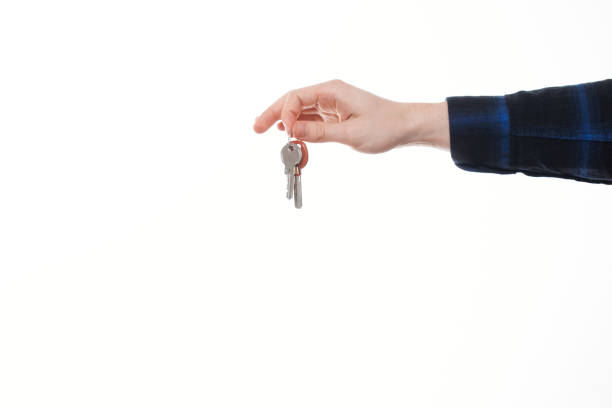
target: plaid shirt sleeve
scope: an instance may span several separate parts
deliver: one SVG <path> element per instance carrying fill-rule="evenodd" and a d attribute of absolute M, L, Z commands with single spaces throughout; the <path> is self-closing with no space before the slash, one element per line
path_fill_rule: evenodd
<path fill-rule="evenodd" d="M 602 81 L 571 86 L 549 88 L 533 91 L 525 91 L 503 96 L 451 97 L 447 98 L 449 113 L 451 154 L 456 165 L 464 170 L 505 174 L 520 172 L 532 176 L 551 176 L 595 183 L 612 184 L 612 79 Z"/>

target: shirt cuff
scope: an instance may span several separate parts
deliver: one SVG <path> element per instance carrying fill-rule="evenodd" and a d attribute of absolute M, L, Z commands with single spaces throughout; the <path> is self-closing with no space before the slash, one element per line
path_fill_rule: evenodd
<path fill-rule="evenodd" d="M 449 115 L 451 157 L 458 167 L 468 171 L 489 172 L 505 174 L 516 172 L 511 167 L 510 124 L 509 115 L 504 96 L 448 97 L 447 100 Z"/>

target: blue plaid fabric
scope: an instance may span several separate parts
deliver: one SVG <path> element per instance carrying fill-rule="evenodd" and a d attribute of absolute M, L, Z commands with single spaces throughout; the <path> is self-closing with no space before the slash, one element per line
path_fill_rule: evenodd
<path fill-rule="evenodd" d="M 525 91 L 503 96 L 471 96 L 447 98 L 450 126 L 451 155 L 456 165 L 464 170 L 505 174 L 520 172 L 532 176 L 551 176 L 595 183 L 612 184 L 612 79 L 602 81 L 570 86 L 549 88 L 533 91 Z"/>

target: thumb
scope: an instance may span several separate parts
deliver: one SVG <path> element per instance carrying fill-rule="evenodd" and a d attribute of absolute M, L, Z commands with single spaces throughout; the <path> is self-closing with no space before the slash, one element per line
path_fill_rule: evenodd
<path fill-rule="evenodd" d="M 294 123 L 292 134 L 295 138 L 310 142 L 329 142 L 331 141 L 340 142 L 345 131 L 345 125 L 341 123 L 328 123 L 320 121 L 298 121 Z"/>

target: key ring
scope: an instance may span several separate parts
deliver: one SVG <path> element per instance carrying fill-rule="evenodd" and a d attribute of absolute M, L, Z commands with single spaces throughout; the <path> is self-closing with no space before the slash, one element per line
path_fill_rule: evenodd
<path fill-rule="evenodd" d="M 298 166 L 300 170 L 304 167 L 305 167 L 308 161 L 308 151 L 304 142 L 300 140 L 292 140 L 291 143 L 298 145 L 301 147 L 302 157 L 300 162 Z"/>

